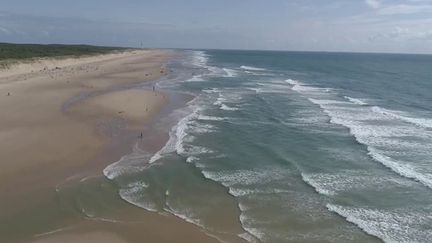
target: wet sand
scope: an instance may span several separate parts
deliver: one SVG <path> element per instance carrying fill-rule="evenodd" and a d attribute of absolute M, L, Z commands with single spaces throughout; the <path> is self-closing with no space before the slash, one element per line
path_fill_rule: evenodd
<path fill-rule="evenodd" d="M 0 72 L 0 177 L 0 242 L 208 242 L 216 241 L 205 234 L 197 227 L 172 216 L 147 212 L 130 205 L 120 199 L 116 193 L 115 186 L 102 176 L 102 169 L 130 151 L 140 133 L 140 128 L 157 115 L 170 99 L 164 94 L 150 90 L 136 89 L 124 89 L 129 85 L 157 79 L 167 71 L 163 69 L 163 64 L 173 56 L 175 52 L 163 50 L 136 50 L 127 52 L 74 59 L 53 59 L 39 60 L 22 64 Z M 92 214 L 91 210 L 97 210 L 97 218 Z"/>

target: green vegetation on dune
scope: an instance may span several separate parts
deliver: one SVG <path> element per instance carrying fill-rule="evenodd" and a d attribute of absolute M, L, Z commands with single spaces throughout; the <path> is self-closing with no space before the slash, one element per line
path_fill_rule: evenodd
<path fill-rule="evenodd" d="M 85 45 L 68 45 L 52 44 L 48 45 L 34 44 L 20 44 L 0 43 L 0 61 L 25 59 L 45 57 L 78 56 L 100 54 L 107 53 L 118 50 L 124 50 L 127 48 L 115 47 L 105 47 Z"/>

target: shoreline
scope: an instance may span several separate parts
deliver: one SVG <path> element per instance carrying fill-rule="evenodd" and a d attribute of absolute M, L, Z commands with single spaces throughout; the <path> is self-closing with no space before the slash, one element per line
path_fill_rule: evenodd
<path fill-rule="evenodd" d="M 197 240 L 201 242 L 215 242 L 197 227 L 171 216 L 163 216 L 139 209 L 121 200 L 118 195 L 111 194 L 114 211 L 106 210 L 111 214 L 127 215 L 125 222 L 137 216 L 141 222 L 140 227 L 120 226 L 113 222 L 101 222 L 77 215 L 74 190 L 81 190 L 80 183 L 89 183 L 108 188 L 109 193 L 115 190 L 101 173 L 104 167 L 116 161 L 130 150 L 141 127 L 152 119 L 170 102 L 164 94 L 136 88 L 120 88 L 130 85 L 158 79 L 163 73 L 163 64 L 174 56 L 174 52 L 166 50 L 142 50 L 74 59 L 58 60 L 50 60 L 51 66 L 47 69 L 38 64 L 29 69 L 28 63 L 14 69 L 0 71 L 0 92 L 10 92 L 11 96 L 3 94 L 1 107 L 7 114 L 0 122 L 0 146 L 2 161 L 14 160 L 14 163 L 1 163 L 0 192 L 3 199 L 0 209 L 0 230 L 2 237 L 9 242 L 57 242 L 76 242 L 79 237 L 84 236 L 92 241 L 115 242 L 139 242 L 145 239 L 162 242 Z M 84 94 L 96 94 L 80 97 L 77 102 L 64 106 L 67 101 Z M 139 103 L 148 103 L 145 113 L 140 113 Z M 66 199 L 58 193 L 64 192 L 62 186 L 67 189 Z M 147 234 L 143 234 L 142 226 L 148 228 Z M 83 228 L 95 228 L 91 230 L 83 230 Z M 167 230 L 173 232 L 167 236 Z"/>

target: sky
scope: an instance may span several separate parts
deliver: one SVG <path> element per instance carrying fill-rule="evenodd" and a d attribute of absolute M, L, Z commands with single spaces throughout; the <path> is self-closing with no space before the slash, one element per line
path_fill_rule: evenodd
<path fill-rule="evenodd" d="M 72 0 L 0 0 L 0 42 L 29 43 L 41 43 L 86 44 L 133 47 L 188 48 L 207 49 L 248 49 L 271 50 L 365 52 L 420 53 L 432 53 L 432 0 Z"/>

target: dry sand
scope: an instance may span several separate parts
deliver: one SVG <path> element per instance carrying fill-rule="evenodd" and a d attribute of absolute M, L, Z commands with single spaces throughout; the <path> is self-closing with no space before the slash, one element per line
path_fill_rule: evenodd
<path fill-rule="evenodd" d="M 80 117 L 89 122 L 93 122 L 96 124 L 100 124 L 104 121 L 108 121 L 114 117 L 125 119 L 127 127 L 130 129 L 138 130 L 143 127 L 143 123 L 159 112 L 164 104 L 168 101 L 165 95 L 158 92 L 149 91 L 145 90 L 133 89 L 131 90 L 125 90 L 104 94 L 84 100 L 77 105 L 72 106 L 68 111 L 71 114 L 76 117 Z"/>
<path fill-rule="evenodd" d="M 74 184 L 74 178 L 83 174 L 101 176 L 101 169 L 109 163 L 118 159 L 125 150 L 119 149 L 101 155 L 108 147 L 113 145 L 113 137 L 106 131 L 112 131 L 109 125 L 120 123 L 120 129 L 136 132 L 169 101 L 163 94 L 144 90 L 115 90 L 116 87 L 157 79 L 161 74 L 162 64 L 170 58 L 174 53 L 170 51 L 154 50 L 141 50 L 75 59 L 43 59 L 14 66 L 6 70 L 0 70 L 0 242 L 118 242 L 214 242 L 198 228 L 171 216 L 163 216 L 132 207 L 123 202 L 116 202 L 117 208 L 115 213 L 121 214 L 125 223 L 131 215 L 138 223 L 131 224 L 118 224 L 114 222 L 89 221 L 59 209 L 59 197 L 56 191 L 58 185 L 66 182 Z M 70 102 L 73 98 L 83 94 L 97 94 L 75 102 Z"/>

